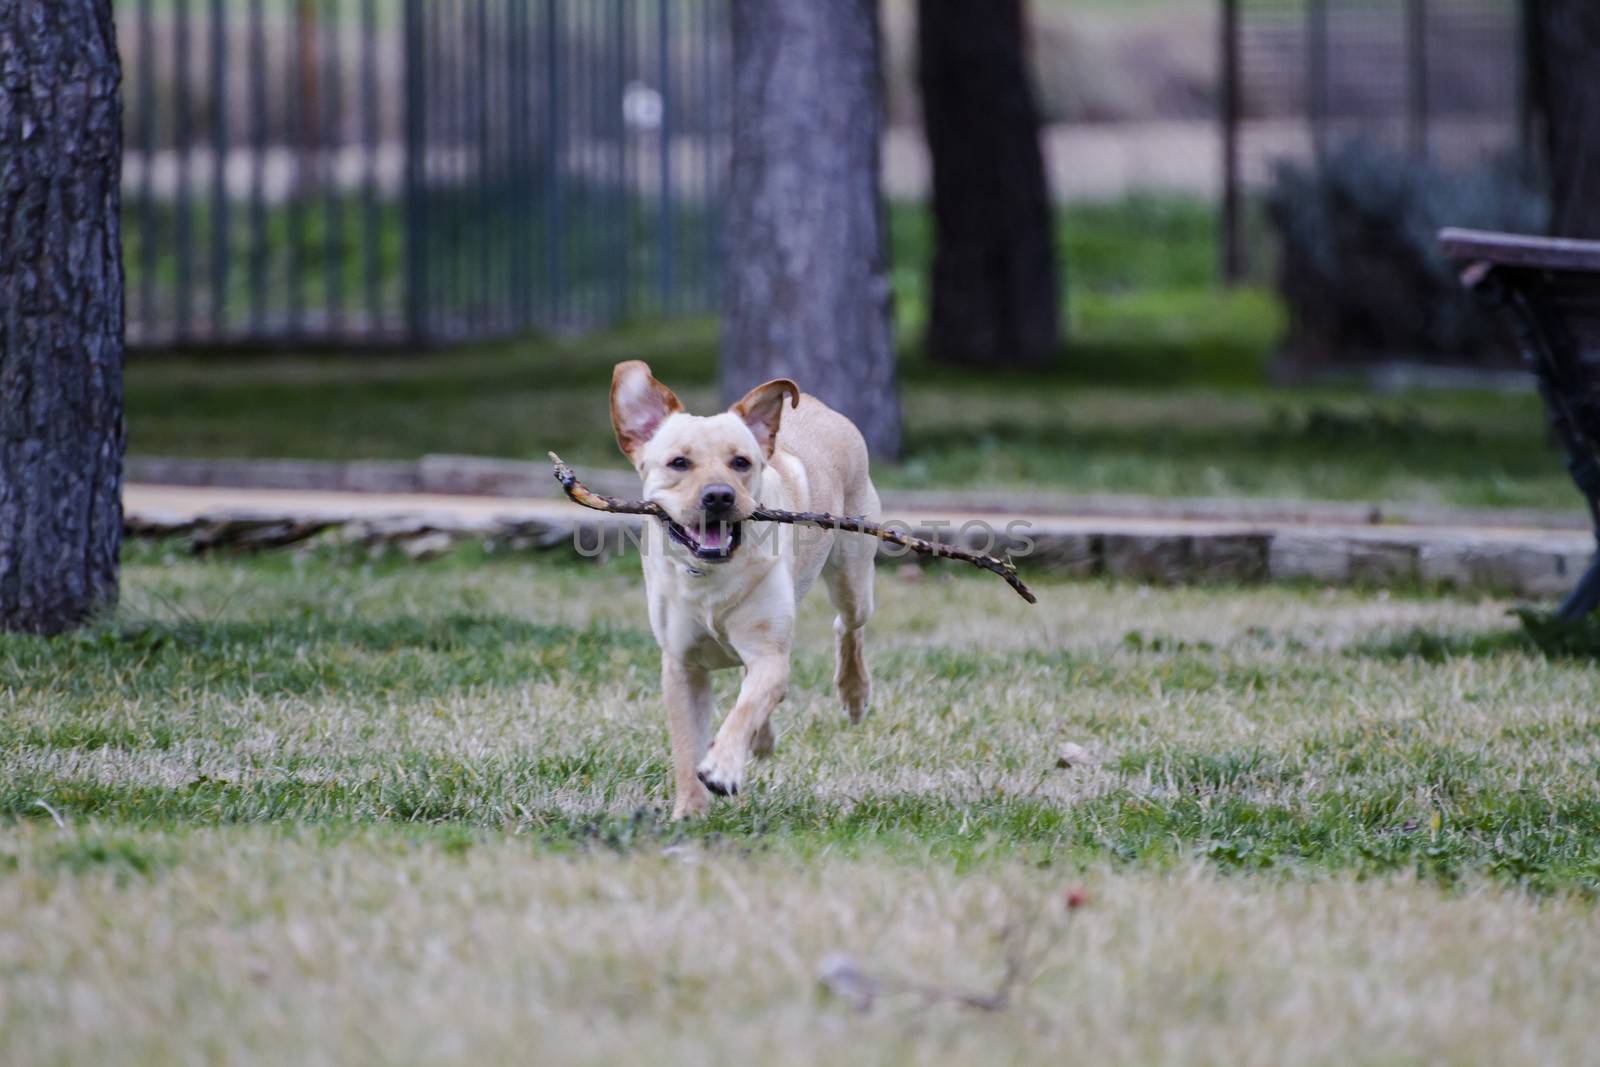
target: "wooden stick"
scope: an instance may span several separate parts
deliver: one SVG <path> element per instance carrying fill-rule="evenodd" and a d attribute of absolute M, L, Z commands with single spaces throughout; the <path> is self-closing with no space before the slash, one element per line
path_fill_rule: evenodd
<path fill-rule="evenodd" d="M 1000 576 L 1029 604 L 1037 603 L 1036 597 L 1020 578 L 1013 562 L 938 542 L 929 541 L 856 517 L 839 517 L 824 513 L 796 512 L 758 507 L 750 516 L 751 520 L 809 526 L 863 534 L 926 555 L 966 562 Z M 670 521 L 670 517 L 659 505 L 646 501 L 626 501 L 594 492 L 578 480 L 573 469 L 554 453 L 550 452 L 555 477 L 571 500 L 584 507 L 604 512 L 650 516 Z"/>

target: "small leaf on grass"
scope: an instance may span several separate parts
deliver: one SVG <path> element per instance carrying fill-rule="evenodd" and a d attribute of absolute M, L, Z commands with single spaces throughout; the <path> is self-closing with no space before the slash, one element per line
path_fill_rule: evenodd
<path fill-rule="evenodd" d="M 819 980 L 825 990 L 861 1012 L 870 1010 L 879 991 L 879 983 L 864 972 L 850 956 L 844 953 L 833 953 L 823 960 L 819 969 Z"/>

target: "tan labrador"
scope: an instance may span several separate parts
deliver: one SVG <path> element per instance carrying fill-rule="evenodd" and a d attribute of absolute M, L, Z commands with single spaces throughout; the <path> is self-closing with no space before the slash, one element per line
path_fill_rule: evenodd
<path fill-rule="evenodd" d="M 749 756 L 769 754 L 774 739 L 769 717 L 786 693 L 797 604 L 821 575 L 836 613 L 836 687 L 852 723 L 867 709 L 870 687 L 862 630 L 873 611 L 874 539 L 810 528 L 745 521 L 756 506 L 879 518 L 879 499 L 869 476 L 867 448 L 854 424 L 784 378 L 759 385 L 726 412 L 710 416 L 691 416 L 642 361 L 627 361 L 616 366 L 609 400 L 618 445 L 641 475 L 645 498 L 662 506 L 672 520 L 647 523 L 642 550 L 650 623 L 662 653 L 662 680 L 675 766 L 675 819 L 704 813 L 712 795 L 734 795 L 743 787 Z M 711 741 L 711 671 L 736 666 L 744 668 L 738 699 Z"/>

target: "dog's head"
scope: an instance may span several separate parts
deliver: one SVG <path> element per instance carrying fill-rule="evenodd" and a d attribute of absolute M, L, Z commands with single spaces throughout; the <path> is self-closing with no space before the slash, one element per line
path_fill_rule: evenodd
<path fill-rule="evenodd" d="M 776 379 L 755 387 L 727 411 L 710 417 L 689 415 L 672 391 L 655 379 L 646 363 L 628 360 L 615 366 L 610 398 L 612 421 L 619 447 L 642 476 L 644 498 L 661 506 L 670 517 L 667 534 L 700 560 L 720 563 L 733 557 L 742 540 L 741 525 L 756 507 L 755 492 L 775 444 L 786 396 L 797 407 L 801 396 L 798 387 L 789 379 Z"/>

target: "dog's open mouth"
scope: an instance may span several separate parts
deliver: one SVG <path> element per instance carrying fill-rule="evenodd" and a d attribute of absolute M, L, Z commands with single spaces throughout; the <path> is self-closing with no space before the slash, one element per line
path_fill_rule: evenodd
<path fill-rule="evenodd" d="M 666 523 L 669 536 L 689 551 L 696 559 L 707 562 L 724 562 L 730 559 L 742 541 L 742 524 L 717 522 L 694 527 L 688 527 L 667 519 Z"/>

